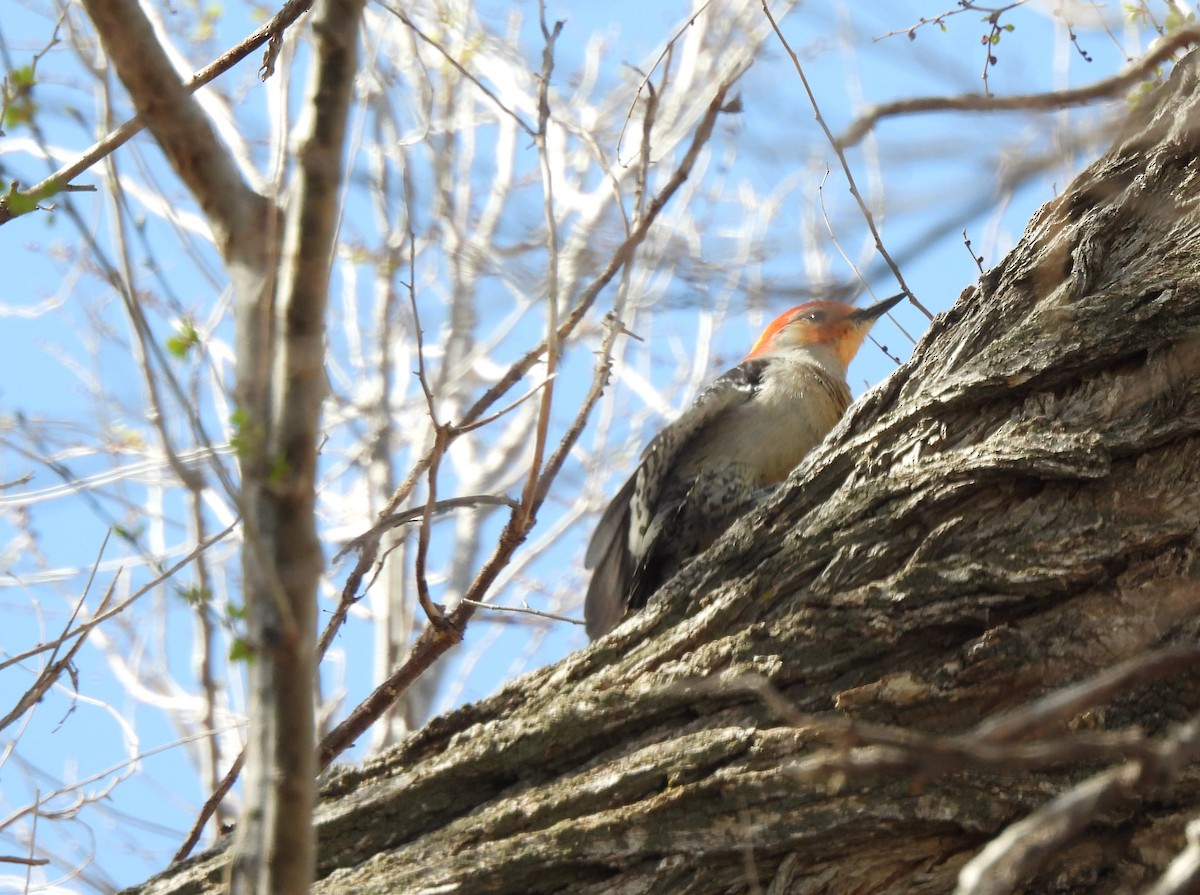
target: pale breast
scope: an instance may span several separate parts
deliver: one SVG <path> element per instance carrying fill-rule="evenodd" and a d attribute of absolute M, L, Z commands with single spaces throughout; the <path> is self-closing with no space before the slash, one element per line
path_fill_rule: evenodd
<path fill-rule="evenodd" d="M 788 364 L 765 378 L 753 400 L 733 408 L 711 423 L 694 448 L 688 451 L 682 465 L 694 474 L 715 466 L 736 465 L 745 467 L 761 486 L 777 483 L 786 477 L 812 448 L 818 444 L 840 419 L 850 401 L 849 389 L 819 368 L 808 364 Z"/>

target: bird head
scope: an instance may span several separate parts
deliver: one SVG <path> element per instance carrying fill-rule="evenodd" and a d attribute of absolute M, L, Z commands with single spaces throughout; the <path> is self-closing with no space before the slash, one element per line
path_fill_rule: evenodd
<path fill-rule="evenodd" d="M 776 318 L 763 332 L 754 344 L 747 359 L 787 349 L 824 346 L 831 351 L 845 371 L 873 323 L 884 313 L 897 304 L 905 295 L 900 294 L 863 308 L 828 300 L 812 301 L 793 308 Z"/>

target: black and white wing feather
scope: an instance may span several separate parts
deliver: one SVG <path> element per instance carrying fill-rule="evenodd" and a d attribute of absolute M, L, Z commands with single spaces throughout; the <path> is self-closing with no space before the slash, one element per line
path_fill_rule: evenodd
<path fill-rule="evenodd" d="M 661 431 L 644 450 L 637 469 L 605 510 L 590 541 L 585 557 L 585 566 L 594 570 L 585 602 L 585 618 L 588 635 L 594 639 L 606 633 L 618 624 L 628 608 L 636 577 L 641 577 L 655 551 L 656 542 L 664 526 L 654 523 L 663 493 L 680 458 L 708 426 L 732 408 L 752 398 L 770 361 L 765 358 L 754 358 L 743 362 L 717 378 L 681 416 Z M 641 592 L 638 605 L 644 602 L 646 594 Z"/>

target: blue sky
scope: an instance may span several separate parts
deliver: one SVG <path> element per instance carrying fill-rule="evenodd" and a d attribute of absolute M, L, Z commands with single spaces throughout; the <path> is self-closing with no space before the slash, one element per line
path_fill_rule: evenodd
<path fill-rule="evenodd" d="M 10 222 L 0 234 L 0 333 L 0 431 L 0 482 L 17 483 L 0 491 L 0 609 L 6 621 L 0 640 L 0 661 L 57 635 L 84 589 L 88 572 L 111 525 L 137 526 L 139 490 L 112 483 L 101 500 L 85 498 L 64 479 L 113 476 L 111 456 L 72 447 L 98 439 L 146 441 L 144 394 L 129 370 L 130 340 L 118 300 L 89 269 L 71 261 L 78 233 L 60 211 Z M 664 394 L 701 339 L 711 339 L 711 355 L 697 358 L 700 382 L 743 355 L 760 327 L 817 285 L 841 285 L 854 279 L 838 248 L 860 263 L 880 298 L 898 291 L 875 257 L 833 153 L 817 129 L 799 80 L 777 43 L 772 43 L 739 84 L 743 113 L 721 119 L 698 190 L 720 183 L 720 194 L 698 196 L 700 255 L 681 268 L 690 278 L 662 285 L 638 370 Z M 32 891 L 94 891 L 133 884 L 163 867 L 205 796 L 184 750 L 173 746 L 122 769 L 123 756 L 174 744 L 180 731 L 153 700 L 187 698 L 171 691 L 134 698 L 103 652 L 88 645 L 77 658 L 78 693 L 69 682 L 1 735 L 19 743 L 0 765 L 0 818 L 79 779 L 107 797 L 72 820 L 40 820 L 36 840 L 57 862 L 34 876 Z M 1043 115 L 930 115 L 884 122 L 871 140 L 847 153 L 861 189 L 883 213 L 877 221 L 912 290 L 933 312 L 945 310 L 979 274 L 960 233 L 965 229 L 986 267 L 996 263 L 1036 208 L 1104 147 L 1103 136 L 1069 147 L 1100 113 L 1085 111 Z M 976 12 L 918 29 L 915 39 L 882 36 L 943 12 L 946 6 L 908 0 L 893 4 L 805 3 L 784 20 L 783 29 L 802 59 L 831 129 L 841 131 L 864 103 L 920 95 L 979 91 L 986 26 Z M 988 83 L 995 94 L 1027 93 L 1105 77 L 1150 39 L 1108 19 L 1111 36 L 1083 17 L 1094 7 L 1074 6 L 1078 39 L 1094 61 L 1087 63 L 1045 4 L 1030 4 L 1009 14 Z M 555 84 L 563 91 L 586 62 L 589 39 L 605 39 L 598 83 L 620 90 L 632 67 L 647 69 L 685 20 L 686 3 L 548 2 L 548 16 L 567 21 L 559 42 Z M 181 239 L 195 208 L 144 141 L 138 156 L 120 155 L 121 165 L 142 183 L 158 180 L 183 215 L 181 232 L 149 222 L 131 256 L 154 259 L 162 270 L 137 269 L 168 319 L 174 306 L 219 317 L 223 276 L 211 247 Z M 516 673 L 538 667 L 585 645 L 581 628 L 555 624 L 538 633 L 510 624 L 486 626 L 484 617 L 468 634 L 436 706 L 441 710 L 485 697 Z M 92 142 L 95 111 L 91 80 L 61 45 L 43 59 L 38 75 L 39 124 L 66 159 Z M 580 595 L 586 580 L 578 567 L 592 520 L 587 518 L 556 536 L 541 562 L 499 595 L 499 603 L 538 605 L 539 590 Z M 128 625 L 161 624 L 145 641 L 166 653 L 177 681 L 190 677 L 193 616 L 166 587 L 129 612 Z M 329 679 L 345 687 L 344 712 L 373 686 L 373 634 L 367 619 L 354 618 L 339 638 Z M 49 42 L 54 22 L 39 5 L 0 0 L 0 29 L 11 66 L 23 65 Z M 740 213 L 730 197 L 740 189 L 780 205 L 763 223 L 755 269 L 728 275 Z M 118 538 L 110 541 L 86 602 L 91 608 L 115 579 L 118 595 L 150 578 L 141 556 Z M 26 128 L 12 126 L 0 146 L 0 174 L 29 184 L 47 173 Z M 602 412 L 640 417 L 651 432 L 691 397 L 687 387 L 674 390 L 665 409 L 643 404 L 627 381 L 619 381 Z M 520 52 L 533 70 L 541 57 L 534 2 L 502 3 L 480 2 L 482 19 L 501 23 L 512 9 L 521 14 Z M 605 492 L 614 492 L 629 471 L 645 436 L 615 427 Z M 885 377 L 896 365 L 869 343 L 850 371 L 856 394 Z M 248 7 L 234 6 L 218 16 L 213 46 L 229 45 L 259 21 Z M 254 60 L 226 76 L 243 98 L 250 128 L 266 105 L 253 77 Z M 33 681 L 37 660 L 0 670 L 1 712 Z M 182 499 L 171 519 L 138 532 L 144 549 L 174 542 L 188 515 Z M 85 221 L 107 240 L 109 207 L 98 194 L 80 193 L 71 200 Z M 375 238 L 366 197 L 351 197 L 343 232 Z M 1051 159 L 1040 173 L 1010 191 L 1003 184 L 1011 171 L 1042 154 Z M 331 351 L 349 351 L 353 326 L 331 305 Z M 874 335 L 904 359 L 912 345 L 886 320 Z M 25 821 L 0 830 L 0 854 L 20 853 Z M 903 307 L 896 317 L 916 336 L 927 324 L 915 310 Z M 96 418 L 95 392 L 117 397 L 109 418 Z M 582 349 L 564 369 L 584 378 L 591 362 Z M 58 454 L 54 467 L 29 454 L 35 442 Z M 25 879 L 0 863 L 0 891 Z M 436 332 L 440 310 L 432 304 L 421 309 L 426 326 Z M 330 568 L 331 588 L 342 586 L 346 564 Z M 583 473 L 567 470 L 562 487 L 581 487 Z M 837 242 L 818 225 L 823 203 Z M 551 511 L 534 538 L 553 530 Z M 721 316 L 705 317 L 714 304 L 729 305 Z M 225 683 L 234 692 L 240 686 L 235 669 Z M 213 432 L 225 423 L 214 406 Z M 127 106 L 117 90 L 118 121 Z M 62 869 L 86 864 L 78 877 Z M 520 340 L 501 351 L 520 353 Z"/>

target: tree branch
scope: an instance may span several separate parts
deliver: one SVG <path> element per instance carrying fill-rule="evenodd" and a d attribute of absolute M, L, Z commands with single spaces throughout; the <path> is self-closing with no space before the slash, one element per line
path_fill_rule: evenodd
<path fill-rule="evenodd" d="M 267 202 L 247 185 L 212 125 L 179 76 L 157 38 L 152 25 L 136 0 L 84 0 L 83 5 L 97 30 L 106 51 L 129 94 L 143 124 L 150 130 L 174 169 L 198 201 L 214 231 L 218 247 L 227 258 L 239 240 L 259 241 Z"/>
<path fill-rule="evenodd" d="M 846 147 L 855 145 L 881 120 L 890 117 L 920 113 L 956 111 L 977 112 L 1016 111 L 1050 111 L 1115 97 L 1128 90 L 1181 50 L 1200 43 L 1200 27 L 1194 26 L 1166 35 L 1153 50 L 1118 74 L 1087 86 L 1045 93 L 999 97 L 976 94 L 966 94 L 955 97 L 921 97 L 880 104 L 870 107 L 853 121 L 836 141 L 837 146 Z"/>

